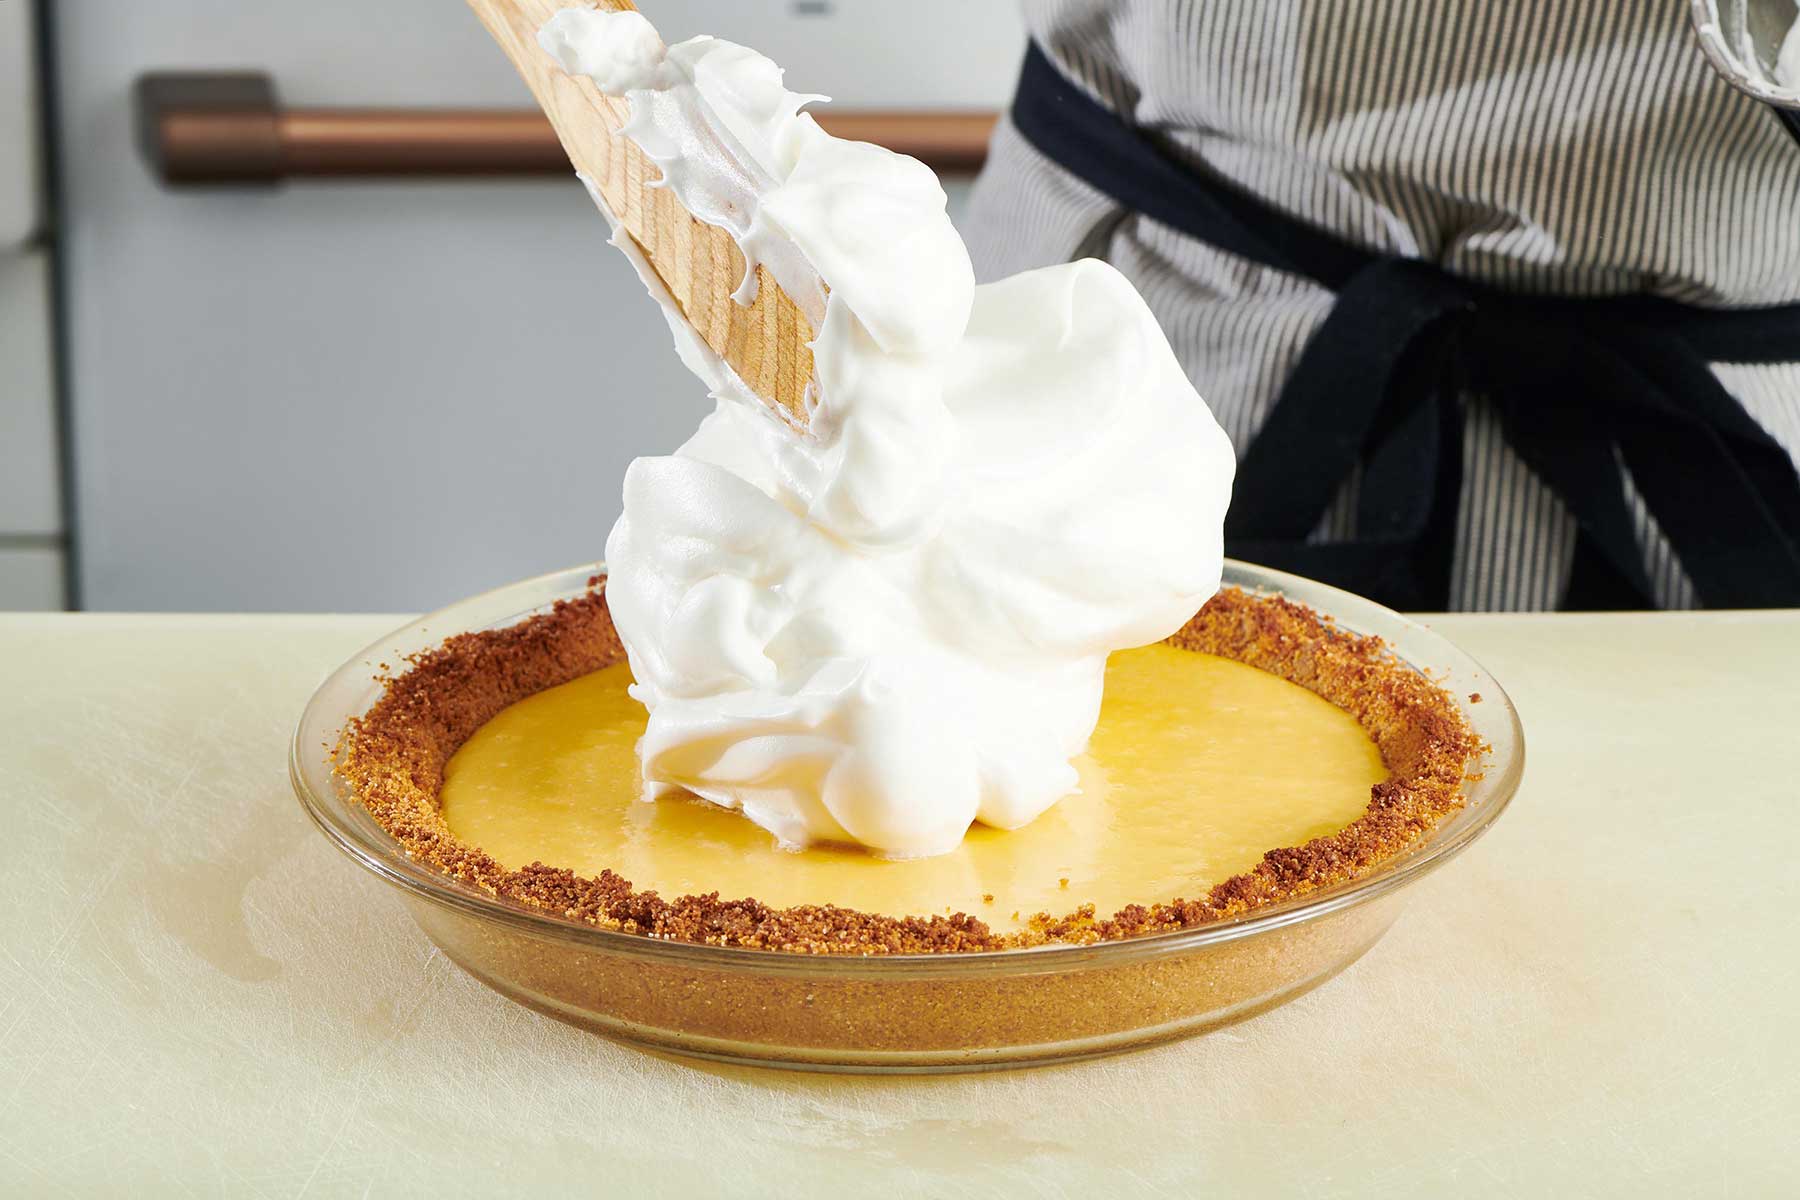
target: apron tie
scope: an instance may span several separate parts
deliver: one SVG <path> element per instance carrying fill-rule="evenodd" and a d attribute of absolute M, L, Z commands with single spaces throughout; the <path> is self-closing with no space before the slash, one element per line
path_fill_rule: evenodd
<path fill-rule="evenodd" d="M 1800 480 L 1789 455 L 1715 378 L 1709 362 L 1800 362 L 1800 305 L 1738 310 L 1703 309 L 1649 296 L 1567 297 L 1510 292 L 1452 274 L 1431 263 L 1366 251 L 1182 165 L 1064 77 L 1034 42 L 1028 51 L 1012 113 L 1014 125 L 1039 151 L 1126 207 L 1252 262 L 1312 279 L 1338 295 L 1334 308 L 1307 343 L 1259 432 L 1242 456 L 1224 534 L 1229 554 L 1321 579 L 1404 609 L 1447 608 L 1462 471 L 1462 392 L 1480 394 L 1496 408 L 1508 443 L 1569 510 L 1579 529 L 1568 607 L 1653 607 L 1653 593 L 1624 487 L 1626 470 L 1707 607 L 1800 606 Z M 1356 539 L 1322 544 L 1307 540 L 1358 463 Z"/>

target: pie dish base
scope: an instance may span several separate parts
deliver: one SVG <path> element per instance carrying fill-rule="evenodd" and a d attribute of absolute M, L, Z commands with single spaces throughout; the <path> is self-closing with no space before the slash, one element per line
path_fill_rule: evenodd
<path fill-rule="evenodd" d="M 1195 950 L 1122 962 L 1068 960 L 1091 954 L 1091 948 L 1000 952 L 1010 957 L 1056 957 L 1055 963 L 1019 963 L 1004 972 L 911 973 L 887 969 L 864 978 L 831 971 L 831 964 L 852 961 L 892 966 L 896 960 L 782 956 L 812 969 L 776 973 L 727 962 L 668 961 L 604 952 L 506 931 L 457 916 L 426 902 L 408 901 L 415 919 L 431 940 L 469 974 L 504 996 L 561 1021 L 643 1048 L 743 1065 L 844 1072 L 925 1073 L 1001 1069 L 1096 1057 L 1195 1035 L 1258 1015 L 1322 985 L 1356 961 L 1384 934 L 1398 914 L 1400 897 L 1395 894 L 1320 919 Z M 968 958 L 939 956 L 938 962 L 961 965 Z"/>
<path fill-rule="evenodd" d="M 1460 806 L 1404 850 L 1349 877 L 1188 928 L 1077 944 L 960 953 L 804 954 L 684 942 L 588 925 L 510 903 L 407 856 L 332 769 L 339 734 L 382 695 L 377 671 L 438 647 L 449 635 L 506 627 L 587 592 L 591 566 L 530 580 L 452 606 L 398 631 L 346 664 L 320 688 L 297 730 L 290 770 L 303 803 L 327 835 L 359 863 L 398 887 L 423 931 L 451 958 L 496 991 L 560 1019 L 641 1045 L 731 1061 L 820 1069 L 892 1071 L 967 1070 L 1093 1056 L 1195 1033 L 1259 1013 L 1324 981 L 1360 956 L 1392 924 L 1403 887 L 1465 846 L 1499 814 L 1522 773 L 1523 741 L 1514 710 L 1490 675 L 1429 630 L 1361 599 L 1298 578 L 1228 563 L 1227 586 L 1283 595 L 1333 618 L 1345 631 L 1382 636 L 1390 650 L 1456 695 L 1481 694 L 1462 714 L 1489 750 Z"/>

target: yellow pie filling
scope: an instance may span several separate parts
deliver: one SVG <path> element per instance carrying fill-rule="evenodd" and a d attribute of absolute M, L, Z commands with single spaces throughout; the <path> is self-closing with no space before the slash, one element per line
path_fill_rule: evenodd
<path fill-rule="evenodd" d="M 592 876 L 607 868 L 666 898 L 716 891 L 723 899 L 752 897 L 776 907 L 826 903 L 898 916 L 962 911 L 981 917 L 997 930 L 1015 929 L 1036 912 L 1063 913 L 1090 901 L 1103 916 L 1127 905 L 1201 896 L 1214 884 L 1254 866 L 1266 851 L 1335 833 L 1362 814 L 1386 770 L 1374 744 L 1351 716 L 1295 684 L 1230 660 L 1159 645 L 1115 654 L 1109 662 L 1101 717 L 1079 766 L 1080 788 L 1023 829 L 1007 831 L 976 824 L 955 852 L 927 859 L 890 862 L 849 847 L 821 845 L 789 852 L 743 816 L 697 799 L 645 802 L 635 747 L 645 727 L 645 711 L 625 691 L 632 680 L 623 662 L 526 698 L 487 721 L 449 760 L 440 794 L 443 818 L 453 833 L 514 870 L 536 861 Z"/>

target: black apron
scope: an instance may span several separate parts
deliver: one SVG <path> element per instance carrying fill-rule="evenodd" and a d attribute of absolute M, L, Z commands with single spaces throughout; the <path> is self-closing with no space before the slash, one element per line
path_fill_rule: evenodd
<path fill-rule="evenodd" d="M 1178 161 L 1066 78 L 1035 43 L 1028 50 L 1011 116 L 1020 134 L 1041 153 L 1128 209 L 1259 265 L 1307 277 L 1337 294 L 1337 304 L 1303 350 L 1265 423 L 1241 458 L 1225 530 L 1228 554 L 1318 579 L 1403 609 L 1446 609 L 1461 483 L 1463 393 L 1478 394 L 1496 406 L 1508 443 L 1568 508 L 1579 528 L 1565 608 L 1644 608 L 1656 606 L 1625 492 L 1625 469 L 1707 607 L 1800 607 L 1800 479 L 1788 454 L 1717 380 L 1708 363 L 1800 363 L 1800 304 L 1756 309 L 1707 309 L 1649 296 L 1576 297 L 1508 292 L 1454 275 L 1430 263 L 1363 250 Z M 1360 462 L 1355 541 L 1318 543 L 1306 540 Z M 1800 118 L 1777 110 L 1799 140 Z"/>

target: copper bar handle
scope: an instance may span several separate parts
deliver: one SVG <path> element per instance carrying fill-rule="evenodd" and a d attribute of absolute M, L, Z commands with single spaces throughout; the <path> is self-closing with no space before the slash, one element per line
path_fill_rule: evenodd
<path fill-rule="evenodd" d="M 139 139 L 143 153 L 158 177 L 171 184 L 272 183 L 295 178 L 342 177 L 435 177 L 567 175 L 572 169 L 547 119 L 538 110 L 403 109 L 283 109 L 268 75 L 252 72 L 225 73 L 150 73 L 138 78 L 135 94 Z M 880 144 L 947 172 L 970 171 L 981 166 L 997 116 L 991 112 L 939 110 L 825 111 L 815 114 L 821 125 L 836 136 Z"/>

